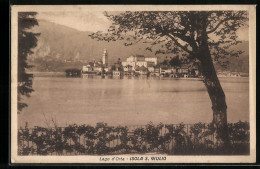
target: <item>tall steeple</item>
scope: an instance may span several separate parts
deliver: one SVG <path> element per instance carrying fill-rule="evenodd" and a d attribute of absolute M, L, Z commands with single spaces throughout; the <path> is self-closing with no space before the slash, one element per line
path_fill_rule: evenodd
<path fill-rule="evenodd" d="M 103 65 L 108 65 L 108 54 L 107 49 L 104 49 L 103 56 L 102 57 L 102 61 Z"/>

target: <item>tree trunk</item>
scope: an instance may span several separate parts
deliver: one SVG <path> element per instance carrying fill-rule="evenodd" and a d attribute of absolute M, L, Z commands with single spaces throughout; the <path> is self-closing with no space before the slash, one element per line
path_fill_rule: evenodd
<path fill-rule="evenodd" d="M 213 118 L 214 132 L 216 135 L 217 140 L 218 138 L 218 143 L 220 143 L 222 147 L 225 152 L 229 150 L 230 148 L 230 143 L 228 131 L 227 120 L 227 107 L 225 99 L 225 95 L 218 78 L 212 61 L 209 49 L 207 45 L 204 45 L 202 49 L 199 53 L 199 57 L 198 57 L 201 63 L 201 70 L 204 77 L 204 83 L 207 89 L 209 96 L 211 100 L 213 113 Z"/>

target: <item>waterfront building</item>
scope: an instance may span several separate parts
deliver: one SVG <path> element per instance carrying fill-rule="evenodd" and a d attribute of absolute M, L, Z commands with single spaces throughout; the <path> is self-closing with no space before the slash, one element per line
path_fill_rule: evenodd
<path fill-rule="evenodd" d="M 154 66 L 148 66 L 148 68 L 147 68 L 149 72 L 154 73 L 155 69 Z"/>
<path fill-rule="evenodd" d="M 96 73 L 100 73 L 107 72 L 109 71 L 108 64 L 108 53 L 106 49 L 105 48 L 102 56 L 102 57 L 99 61 L 95 62 L 97 61 L 90 62 L 86 65 L 82 67 L 82 73 L 91 73 L 89 74 Z"/>
<path fill-rule="evenodd" d="M 96 66 L 95 68 L 94 66 L 94 71 L 97 72 L 102 72 L 102 67 L 100 66 Z"/>
<path fill-rule="evenodd" d="M 105 67 L 104 70 L 106 73 L 110 70 L 109 69 L 108 67 Z"/>
<path fill-rule="evenodd" d="M 134 66 L 128 65 L 123 67 L 124 75 L 134 75 L 135 70 L 134 72 L 133 67 Z"/>
<path fill-rule="evenodd" d="M 115 77 L 119 77 L 123 75 L 123 73 L 121 69 L 121 67 L 117 67 L 116 65 L 116 69 L 112 71 L 113 76 Z"/>
<path fill-rule="evenodd" d="M 222 72 L 218 72 L 217 75 L 219 77 L 240 77 L 241 75 L 241 73 L 237 72 L 224 71 Z"/>
<path fill-rule="evenodd" d="M 143 67 L 141 66 L 147 67 L 147 62 L 145 61 L 138 61 L 137 63 L 136 61 L 136 66 Z"/>
<path fill-rule="evenodd" d="M 121 76 L 121 71 L 115 70 L 113 72 L 113 76 L 119 76 L 117 77 Z"/>
<path fill-rule="evenodd" d="M 189 68 L 187 67 L 182 67 L 179 69 L 179 73 L 180 73 L 182 77 L 190 77 L 188 76 L 189 72 Z"/>
<path fill-rule="evenodd" d="M 154 65 L 157 65 L 158 64 L 157 59 L 157 57 L 145 57 L 145 61 L 148 62 L 154 63 Z"/>
<path fill-rule="evenodd" d="M 122 64 L 123 66 L 132 65 L 130 66 L 134 67 L 138 66 L 141 67 L 143 66 L 147 68 L 149 64 L 150 63 L 154 63 L 152 64 L 157 65 L 157 57 L 146 57 L 143 55 L 138 55 L 134 56 L 131 56 L 126 59 L 126 61 L 123 61 Z"/>
<path fill-rule="evenodd" d="M 136 61 L 145 61 L 145 56 L 143 55 L 136 55 L 135 57 Z"/>
<path fill-rule="evenodd" d="M 85 66 L 82 67 L 82 73 L 93 72 L 94 72 L 94 63 L 93 62 L 89 62 L 89 64 Z"/>
<path fill-rule="evenodd" d="M 160 76 L 160 72 L 161 74 L 160 70 L 161 70 L 159 65 L 158 65 L 154 67 L 154 75 L 156 76 Z"/>
<path fill-rule="evenodd" d="M 142 75 L 146 75 L 147 73 L 147 68 L 143 66 L 139 67 L 138 65 L 135 69 L 135 72 L 138 74 Z"/>
<path fill-rule="evenodd" d="M 170 74 L 172 73 L 172 69 L 171 68 L 167 68 L 165 71 L 165 73 Z"/>
<path fill-rule="evenodd" d="M 129 65 L 123 67 L 124 71 L 125 72 L 132 71 L 133 66 Z"/>
<path fill-rule="evenodd" d="M 247 73 L 240 73 L 240 77 L 249 77 L 249 74 Z"/>
<path fill-rule="evenodd" d="M 240 76 L 239 72 L 231 72 L 230 76 L 233 77 L 240 77 Z"/>
<path fill-rule="evenodd" d="M 132 65 L 130 66 L 134 67 L 136 66 L 137 58 L 138 57 L 133 56 L 131 56 L 127 58 L 125 62 L 124 60 L 121 64 L 123 65 L 121 66 L 125 66 Z"/>
<path fill-rule="evenodd" d="M 88 71 L 88 67 L 87 66 L 83 66 L 82 68 L 82 72 L 87 72 Z"/>
<path fill-rule="evenodd" d="M 155 63 L 153 62 L 148 61 L 147 64 L 147 68 L 150 73 L 154 73 L 155 69 Z"/>
<path fill-rule="evenodd" d="M 84 73 L 88 74 L 88 73 L 92 74 L 94 73 L 98 73 L 102 72 L 102 68 L 103 70 L 102 65 L 103 64 L 101 64 L 98 62 L 93 61 L 95 62 L 90 62 L 85 66 L 82 67 L 82 73 Z"/>
<path fill-rule="evenodd" d="M 171 68 L 170 67 L 170 66 L 165 65 L 161 65 L 160 68 L 160 74 L 171 74 L 172 72 Z"/>
<path fill-rule="evenodd" d="M 99 62 L 94 61 L 94 65 L 93 68 L 94 72 L 98 72 L 97 73 L 102 71 L 102 64 L 99 60 Z"/>
<path fill-rule="evenodd" d="M 188 74 L 189 72 L 189 68 L 187 67 L 182 67 L 178 69 L 178 73 L 181 74 Z"/>

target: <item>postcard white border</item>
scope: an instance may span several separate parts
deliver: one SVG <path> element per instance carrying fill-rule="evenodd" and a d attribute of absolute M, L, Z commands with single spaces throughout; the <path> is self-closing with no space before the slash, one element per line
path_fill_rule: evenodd
<path fill-rule="evenodd" d="M 98 160 L 101 157 L 125 157 L 129 159 L 129 157 L 166 156 L 168 160 L 164 161 L 149 161 L 148 163 L 252 163 L 256 162 L 256 88 L 256 5 L 69 5 L 71 6 L 65 5 L 25 5 L 19 6 L 14 4 L 11 8 L 11 163 L 104 163 L 106 162 Z M 195 11 L 198 10 L 202 11 L 213 10 L 247 10 L 249 14 L 249 86 L 250 124 L 250 155 L 246 156 L 186 156 L 154 155 L 139 155 L 135 154 L 131 155 L 120 155 L 98 156 L 99 155 L 92 156 L 88 155 L 82 156 L 76 155 L 78 156 L 18 156 L 17 151 L 17 77 L 17 57 L 18 41 L 17 43 L 18 35 L 18 12 L 33 11 L 41 12 L 54 11 L 79 11 L 77 10 L 98 11 L 145 11 L 152 10 L 161 11 L 174 10 L 178 11 L 183 10 Z M 129 161 L 109 161 L 108 163 L 146 163 L 145 161 L 137 161 L 133 162 L 128 160 Z"/>

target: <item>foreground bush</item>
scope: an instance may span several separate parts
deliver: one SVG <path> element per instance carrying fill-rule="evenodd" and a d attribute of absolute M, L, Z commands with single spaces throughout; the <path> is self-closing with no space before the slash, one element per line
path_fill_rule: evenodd
<path fill-rule="evenodd" d="M 175 125 L 171 124 L 164 125 L 164 124 L 155 125 L 151 122 L 145 126 L 136 127 L 130 130 L 131 127 L 121 126 L 114 127 L 108 126 L 104 123 L 98 123 L 95 127 L 88 125 L 78 125 L 74 124 L 66 127 L 59 127 L 49 128 L 37 127 L 30 129 L 27 127 L 18 130 L 18 155 L 54 155 L 101 154 L 124 154 L 137 153 L 141 154 L 148 153 L 162 153 L 179 155 L 182 154 L 187 155 L 202 154 L 223 154 L 222 148 L 218 146 L 218 138 L 214 134 L 213 128 L 210 124 L 198 123 L 192 125 L 182 124 L 183 123 Z M 249 122 L 230 123 L 228 126 L 231 143 L 229 154 L 249 154 Z"/>

